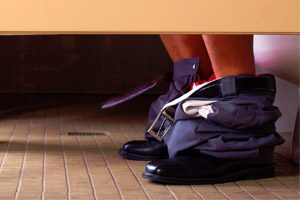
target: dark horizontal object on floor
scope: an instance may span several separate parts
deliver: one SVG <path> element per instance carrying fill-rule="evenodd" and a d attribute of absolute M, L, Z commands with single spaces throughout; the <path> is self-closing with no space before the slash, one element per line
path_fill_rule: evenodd
<path fill-rule="evenodd" d="M 108 135 L 108 133 L 102 132 L 68 132 L 68 135 L 71 136 L 92 136 L 97 135 L 95 136 L 102 135 Z"/>

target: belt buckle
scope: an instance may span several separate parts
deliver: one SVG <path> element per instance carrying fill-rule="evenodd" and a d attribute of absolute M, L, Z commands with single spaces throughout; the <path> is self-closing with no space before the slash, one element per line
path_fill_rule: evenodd
<path fill-rule="evenodd" d="M 161 142 L 167 133 L 171 128 L 174 124 L 174 117 L 173 119 L 174 108 L 170 107 L 169 107 L 162 109 L 153 122 L 147 131 L 147 132 L 157 140 Z M 163 120 L 160 125 L 158 130 L 156 132 L 154 129 L 158 123 L 158 122 L 161 117 L 163 118 Z M 169 125 L 163 130 L 164 124 L 169 121 Z"/>

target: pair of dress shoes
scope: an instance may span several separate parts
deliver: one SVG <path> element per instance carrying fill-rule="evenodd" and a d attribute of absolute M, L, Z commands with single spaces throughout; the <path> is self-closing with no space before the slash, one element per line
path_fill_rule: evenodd
<path fill-rule="evenodd" d="M 274 165 L 272 161 L 268 161 L 262 162 L 260 158 L 254 159 L 237 159 L 235 160 L 221 159 L 201 154 L 196 151 L 186 151 L 172 158 L 168 158 L 168 150 L 165 143 L 156 141 L 153 139 L 147 139 L 149 140 L 131 141 L 126 143 L 120 151 L 120 155 L 127 159 L 146 161 L 151 161 L 147 163 L 143 177 L 157 183 L 172 184 L 212 184 L 247 179 L 256 179 L 274 177 Z"/>

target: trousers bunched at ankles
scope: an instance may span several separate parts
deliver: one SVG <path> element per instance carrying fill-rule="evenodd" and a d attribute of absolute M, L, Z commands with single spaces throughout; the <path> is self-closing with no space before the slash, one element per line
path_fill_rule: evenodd
<path fill-rule="evenodd" d="M 219 79 L 196 86 L 190 91 L 165 105 L 162 109 L 160 114 L 168 124 L 165 132 L 156 131 L 150 128 L 148 133 L 159 141 L 164 141 L 169 155 L 167 159 L 152 161 L 147 163 L 143 177 L 151 181 L 166 184 L 213 184 L 239 180 L 250 179 L 269 178 L 274 176 L 274 169 L 273 152 L 276 145 L 280 145 L 284 142 L 283 138 L 276 132 L 275 123 L 277 119 L 281 116 L 279 109 L 273 105 L 276 90 L 274 76 L 266 74 L 257 76 L 244 75 L 223 77 Z"/>
<path fill-rule="evenodd" d="M 213 98 L 194 97 L 190 97 L 179 103 L 176 108 L 174 118 L 174 125 L 168 132 L 164 138 L 164 141 L 167 145 L 170 158 L 178 155 L 180 152 L 191 149 L 195 150 L 202 154 L 223 159 L 232 159 L 257 158 L 263 155 L 263 161 L 271 159 L 274 146 L 284 143 L 283 138 L 276 132 L 275 123 L 277 119 L 281 116 L 279 109 L 273 105 L 275 94 L 275 88 L 270 90 L 260 90 L 258 88 L 240 93 L 235 83 L 237 79 L 251 79 L 253 76 L 242 75 L 222 78 L 216 81 L 221 81 L 221 95 Z M 196 113 L 190 113 L 184 110 L 185 104 L 193 101 L 209 101 L 213 100 L 216 101 L 208 105 L 196 107 Z M 205 114 L 199 115 L 203 109 Z M 270 78 L 272 75 L 262 75 Z M 271 153 L 266 154 L 267 150 Z"/>
<path fill-rule="evenodd" d="M 174 63 L 173 70 L 173 80 L 170 85 L 167 93 L 158 97 L 151 105 L 149 111 L 147 125 L 146 131 L 147 130 L 157 116 L 164 105 L 187 92 L 192 84 L 197 81 L 200 81 L 198 77 L 199 69 L 200 62 L 199 57 L 192 57 L 194 58 L 189 58 L 180 60 Z M 145 134 L 146 138 L 151 138 L 151 136 L 146 132 Z M 211 79 L 215 77 L 212 75 Z M 161 122 L 162 120 L 163 119 L 158 120 Z M 156 127 L 157 130 L 160 127 Z"/>

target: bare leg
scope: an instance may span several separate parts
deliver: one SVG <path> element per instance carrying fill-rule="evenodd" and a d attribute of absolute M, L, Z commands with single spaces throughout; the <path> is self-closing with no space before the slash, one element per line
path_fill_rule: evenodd
<path fill-rule="evenodd" d="M 217 78 L 232 75 L 246 74 L 253 75 L 255 74 L 254 62 L 253 47 L 253 35 L 203 35 L 203 37 L 212 65 L 215 74 Z"/>
<path fill-rule="evenodd" d="M 199 75 L 202 80 L 207 80 L 213 72 L 207 50 L 206 49 L 203 39 L 201 35 L 181 35 L 169 34 L 167 35 L 160 35 L 161 39 L 171 58 L 173 62 L 175 62 L 182 59 L 199 56 L 200 58 L 200 66 Z"/>

